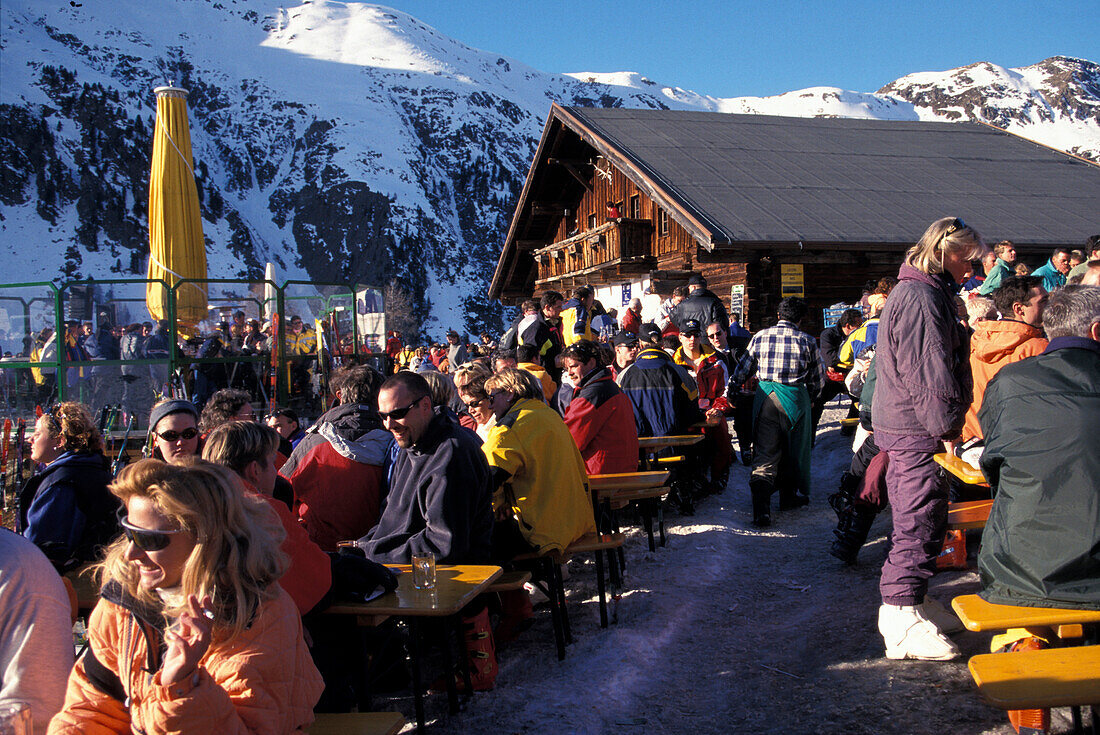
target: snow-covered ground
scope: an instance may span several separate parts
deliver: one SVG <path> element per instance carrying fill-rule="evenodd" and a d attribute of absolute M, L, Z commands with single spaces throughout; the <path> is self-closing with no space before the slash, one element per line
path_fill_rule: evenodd
<path fill-rule="evenodd" d="M 886 661 L 876 627 L 878 574 L 885 554 L 889 515 L 878 518 L 857 567 L 847 568 L 827 553 L 836 517 L 824 501 L 851 458 L 848 440 L 838 435 L 839 408 L 829 408 L 823 418 L 813 456 L 815 483 L 810 507 L 774 515 L 774 526 L 762 532 L 750 526 L 747 467 L 735 465 L 726 492 L 702 501 L 694 518 L 671 517 L 668 547 L 649 553 L 643 532 L 634 528 L 626 545 L 627 573 L 617 623 L 600 630 L 593 564 L 578 560 L 571 563 L 571 579 L 566 583 L 574 639 L 565 662 L 557 662 L 548 610 L 537 610 L 537 625 L 499 655 L 500 671 L 495 691 L 476 695 L 461 714 L 447 718 L 445 696 L 428 697 L 428 714 L 435 733 L 779 733 L 1011 734 L 1005 714 L 981 702 L 968 673 L 964 659 L 988 651 L 989 634 L 963 633 L 956 638 L 966 658 L 949 663 Z M 932 593 L 943 601 L 979 588 L 974 572 L 947 572 L 933 578 Z M 1068 731 L 1068 709 L 1055 711 L 1055 732 Z M 400 705 L 411 717 L 411 701 Z M 392 708 L 380 699 L 376 708 Z"/>

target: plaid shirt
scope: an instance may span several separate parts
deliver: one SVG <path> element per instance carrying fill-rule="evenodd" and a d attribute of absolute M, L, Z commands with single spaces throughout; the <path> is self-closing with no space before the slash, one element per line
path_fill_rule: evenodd
<path fill-rule="evenodd" d="M 811 398 L 818 396 L 824 387 L 825 375 L 819 356 L 816 340 L 789 321 L 780 320 L 775 326 L 758 332 L 751 340 L 747 350 L 757 362 L 757 379 L 789 385 L 802 384 L 808 388 Z"/>

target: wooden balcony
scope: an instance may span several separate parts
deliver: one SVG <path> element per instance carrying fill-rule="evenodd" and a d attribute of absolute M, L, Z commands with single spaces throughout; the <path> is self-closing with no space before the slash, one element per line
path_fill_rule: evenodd
<path fill-rule="evenodd" d="M 563 240 L 535 250 L 533 256 L 538 266 L 537 286 L 544 287 L 552 284 L 575 285 L 575 281 L 612 280 L 631 272 L 644 272 L 655 266 L 656 260 L 652 254 L 653 224 L 649 219 L 624 219 L 617 222 L 608 222 Z"/>

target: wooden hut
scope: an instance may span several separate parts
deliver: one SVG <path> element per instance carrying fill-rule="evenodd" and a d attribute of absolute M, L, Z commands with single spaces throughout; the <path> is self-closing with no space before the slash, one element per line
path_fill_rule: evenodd
<path fill-rule="evenodd" d="M 803 294 L 811 308 L 812 328 L 819 327 L 823 306 L 857 300 L 866 280 L 896 274 L 903 253 L 937 217 L 960 216 L 991 242 L 1012 239 L 1022 260 L 1038 267 L 1056 246 L 1080 247 L 1086 238 L 1100 230 L 1100 166 L 982 124 L 783 117 L 700 112 L 560 107 L 552 107 L 490 286 L 489 296 L 511 304 L 546 290 L 567 292 L 578 285 L 591 285 L 606 308 L 619 307 L 649 291 L 650 307 L 695 272 L 703 273 L 713 291 L 753 330 L 773 324 L 776 305 L 784 295 Z M 609 201 L 620 216 L 609 220 Z"/>

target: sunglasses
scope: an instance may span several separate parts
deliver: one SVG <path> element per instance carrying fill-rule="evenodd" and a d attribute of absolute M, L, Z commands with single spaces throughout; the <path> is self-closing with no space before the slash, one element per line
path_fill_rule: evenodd
<path fill-rule="evenodd" d="M 707 336 L 710 339 L 716 339 L 720 337 L 722 333 L 718 332 L 713 332 L 715 333 L 708 333 Z"/>
<path fill-rule="evenodd" d="M 199 433 L 197 428 L 189 428 L 182 431 L 169 430 L 155 435 L 165 441 L 170 443 L 175 442 L 181 439 L 189 441 L 197 437 Z"/>
<path fill-rule="evenodd" d="M 406 417 L 411 410 L 426 396 L 421 396 L 405 407 L 388 412 L 379 411 L 378 414 L 380 418 L 383 422 L 389 419 L 396 420 L 400 420 Z"/>
<path fill-rule="evenodd" d="M 955 218 L 945 231 L 944 236 L 945 237 L 959 230 L 964 229 L 968 226 L 966 224 L 961 218 Z"/>
<path fill-rule="evenodd" d="M 153 530 L 140 528 L 129 523 L 127 516 L 123 515 L 118 517 L 125 536 L 135 547 L 144 551 L 159 551 L 164 549 L 170 544 L 172 535 L 180 533 L 183 529 L 169 530 Z"/>

